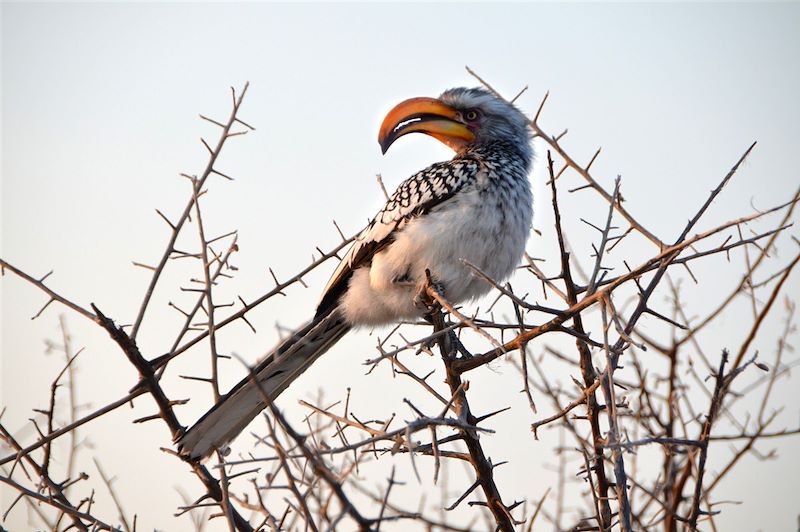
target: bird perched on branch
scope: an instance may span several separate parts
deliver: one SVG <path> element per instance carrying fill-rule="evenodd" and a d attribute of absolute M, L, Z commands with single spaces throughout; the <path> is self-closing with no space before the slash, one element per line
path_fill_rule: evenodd
<path fill-rule="evenodd" d="M 352 328 L 387 324 L 423 316 L 425 312 L 416 298 L 427 282 L 426 270 L 453 305 L 486 294 L 492 287 L 474 274 L 463 262 L 467 261 L 499 282 L 510 276 L 522 257 L 532 221 L 532 196 L 528 177 L 533 158 L 528 120 L 517 108 L 491 92 L 478 88 L 458 88 L 446 91 L 437 98 L 411 98 L 392 108 L 382 123 L 378 139 L 383 153 L 401 136 L 417 131 L 436 138 L 457 152 L 452 160 L 434 164 L 402 182 L 383 208 L 355 240 L 325 288 L 314 318 L 277 346 L 253 370 L 258 386 L 250 375 L 242 380 L 177 441 L 182 454 L 198 459 L 227 446 L 266 406 L 265 398 L 272 400 Z"/>

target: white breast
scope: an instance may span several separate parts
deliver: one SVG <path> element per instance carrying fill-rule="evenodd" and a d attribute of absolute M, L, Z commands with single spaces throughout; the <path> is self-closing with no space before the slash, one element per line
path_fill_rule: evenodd
<path fill-rule="evenodd" d="M 445 296 L 451 303 L 456 304 L 481 296 L 490 290 L 491 286 L 477 277 L 463 264 L 462 259 L 472 263 L 499 283 L 509 277 L 521 259 L 530 229 L 532 214 L 530 189 L 527 181 L 502 192 L 496 187 L 479 185 L 462 191 L 424 215 L 412 219 L 396 234 L 393 242 L 373 258 L 371 265 L 355 271 L 342 301 L 346 317 L 352 325 L 378 325 L 421 316 L 421 310 L 414 305 L 414 296 L 425 281 L 425 270 L 429 269 L 434 279 L 444 288 Z"/>

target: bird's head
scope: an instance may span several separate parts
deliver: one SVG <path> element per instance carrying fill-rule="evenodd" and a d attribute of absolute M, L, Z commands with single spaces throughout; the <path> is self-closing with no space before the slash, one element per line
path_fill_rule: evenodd
<path fill-rule="evenodd" d="M 531 152 L 528 119 L 512 104 L 482 88 L 454 88 L 446 91 L 437 98 L 418 97 L 407 100 L 400 103 L 389 112 L 382 123 L 378 139 L 384 154 L 393 142 L 403 135 L 414 132 L 424 133 L 437 139 L 459 153 L 472 146 L 487 144 L 492 142 L 503 141 L 518 148 L 523 156 L 529 160 Z"/>

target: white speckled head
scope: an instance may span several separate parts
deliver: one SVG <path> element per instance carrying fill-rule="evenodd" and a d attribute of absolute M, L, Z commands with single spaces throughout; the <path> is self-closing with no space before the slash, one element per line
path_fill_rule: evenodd
<path fill-rule="evenodd" d="M 442 102 L 452 107 L 460 112 L 462 121 L 476 134 L 474 144 L 484 144 L 495 141 L 505 141 L 520 150 L 527 163 L 531 163 L 532 149 L 530 142 L 531 134 L 528 118 L 512 104 L 483 88 L 452 88 L 442 93 L 439 98 Z"/>

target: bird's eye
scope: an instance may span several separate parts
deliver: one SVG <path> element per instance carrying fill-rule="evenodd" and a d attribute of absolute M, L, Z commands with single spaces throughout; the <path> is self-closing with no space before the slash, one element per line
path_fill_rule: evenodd
<path fill-rule="evenodd" d="M 474 110 L 470 110 L 465 113 L 465 118 L 469 121 L 473 121 L 477 119 L 478 117 L 478 112 Z"/>

